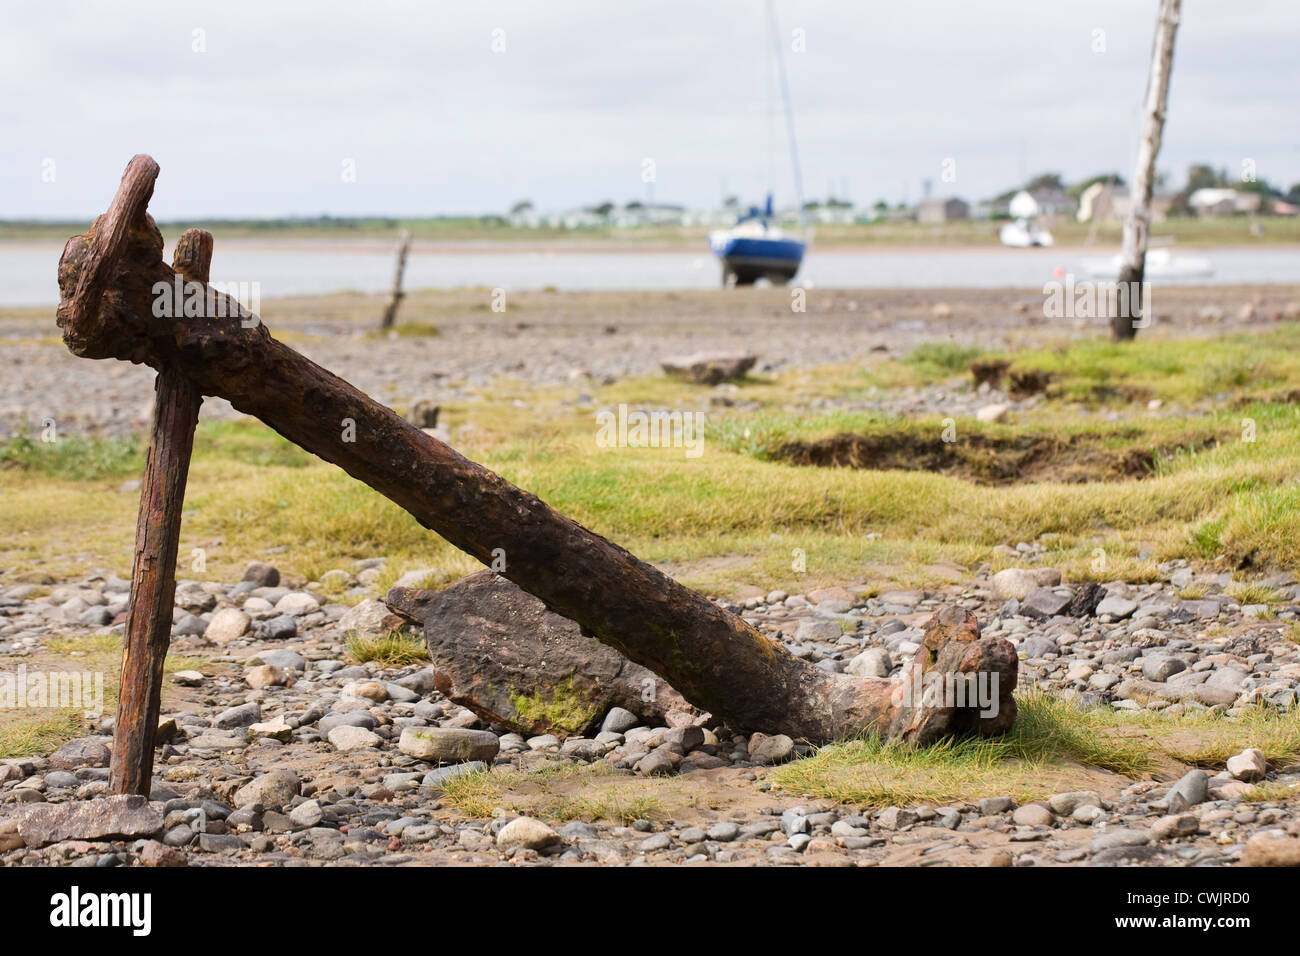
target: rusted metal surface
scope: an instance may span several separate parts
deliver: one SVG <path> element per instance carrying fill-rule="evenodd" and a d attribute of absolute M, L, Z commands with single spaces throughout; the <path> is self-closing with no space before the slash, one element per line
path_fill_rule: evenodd
<path fill-rule="evenodd" d="M 105 220 L 98 220 L 89 235 L 70 238 L 61 259 L 59 324 L 66 344 L 76 355 L 179 367 L 204 395 L 216 395 L 393 500 L 423 524 L 486 565 L 504 551 L 504 576 L 627 657 L 662 676 L 691 703 L 722 718 L 733 728 L 781 732 L 817 743 L 892 724 L 900 712 L 893 683 L 830 673 L 798 660 L 746 622 L 472 461 L 275 339 L 259 321 L 240 320 L 235 303 L 225 302 L 226 317 L 154 318 L 151 309 L 154 284 L 173 282 L 174 272 L 161 260 L 162 236 L 141 209 L 124 236 L 122 255 L 94 306 L 78 308 L 80 277 L 95 263 L 96 237 Z M 1015 656 L 1008 643 L 997 639 L 966 640 L 970 633 L 953 628 L 953 651 L 917 651 L 922 671 L 940 666 L 997 667 L 1003 687 L 1015 685 Z M 914 713 L 899 730 L 915 740 L 942 736 L 946 719 L 921 720 Z M 118 195 L 138 196 L 143 188 L 131 178 L 152 175 L 133 161 Z"/>

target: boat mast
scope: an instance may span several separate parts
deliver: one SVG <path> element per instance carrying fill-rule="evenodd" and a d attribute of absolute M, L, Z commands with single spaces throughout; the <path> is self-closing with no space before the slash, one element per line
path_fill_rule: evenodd
<path fill-rule="evenodd" d="M 807 223 L 801 171 L 797 147 L 793 114 L 790 99 L 783 49 L 781 42 L 773 0 L 767 0 L 767 8 L 773 52 L 777 67 L 781 94 L 785 115 L 801 227 L 806 233 Z"/>

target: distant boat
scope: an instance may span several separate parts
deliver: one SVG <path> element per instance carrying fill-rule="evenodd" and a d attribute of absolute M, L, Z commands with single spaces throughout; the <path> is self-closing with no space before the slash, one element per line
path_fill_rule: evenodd
<path fill-rule="evenodd" d="M 750 285 L 762 278 L 778 286 L 788 283 L 798 272 L 806 250 L 807 240 L 788 235 L 775 225 L 769 170 L 769 187 L 764 211 L 752 206 L 732 229 L 710 232 L 709 247 L 722 263 L 722 283 L 724 287 Z M 807 227 L 801 173 L 782 44 L 772 0 L 768 0 L 767 9 L 772 58 L 777 68 L 796 194 L 805 234 Z M 770 134 L 767 153 L 773 153 Z"/>
<path fill-rule="evenodd" d="M 1206 278 L 1214 274 L 1213 266 L 1207 258 L 1201 257 L 1174 255 L 1169 248 L 1154 248 L 1148 250 L 1145 257 L 1144 278 L 1152 279 Z M 1122 266 L 1122 256 L 1116 255 L 1111 257 L 1083 259 L 1084 272 L 1095 278 L 1117 278 Z"/>
<path fill-rule="evenodd" d="M 719 230 L 709 233 L 710 248 L 723 264 L 722 282 L 725 287 L 733 285 L 751 285 L 762 277 L 777 285 L 784 285 L 795 276 L 802 262 L 806 246 L 801 239 L 788 236 L 771 222 L 772 212 L 772 199 L 769 194 L 765 211 L 761 212 L 754 206 L 731 230 Z"/>
<path fill-rule="evenodd" d="M 1037 218 L 1040 210 L 1037 201 L 1026 191 L 1022 190 L 1013 197 L 1009 206 L 1009 213 L 1015 217 L 1015 221 L 1005 224 L 999 232 L 1000 241 L 1005 245 L 1018 248 L 1037 247 L 1051 247 L 1054 243 L 1054 238 L 1048 230 L 1038 224 Z"/>
<path fill-rule="evenodd" d="M 1000 230 L 999 235 L 1000 240 L 1004 245 L 1021 248 L 1034 247 L 1051 247 L 1054 243 L 1054 238 L 1050 232 L 1033 221 L 1024 219 L 1018 219 L 1013 222 L 1005 224 Z"/>

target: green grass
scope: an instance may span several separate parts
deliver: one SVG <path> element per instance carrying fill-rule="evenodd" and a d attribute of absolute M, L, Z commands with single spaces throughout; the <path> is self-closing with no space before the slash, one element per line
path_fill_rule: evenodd
<path fill-rule="evenodd" d="M 1300 326 L 1285 324 L 1258 335 L 1182 341 L 1151 335 L 1123 347 L 1092 340 L 1010 354 L 1016 366 L 1048 368 L 1058 395 L 1006 425 L 984 425 L 962 417 L 955 423 L 958 447 L 972 435 L 993 441 L 1083 442 L 1103 455 L 1149 455 L 1145 477 L 1094 475 L 1084 484 L 1052 477 L 989 487 L 933 472 L 794 467 L 771 459 L 782 444 L 850 433 L 931 442 L 944 426 L 942 418 L 900 419 L 864 411 L 823 411 L 813 401 L 860 396 L 880 381 L 917 385 L 919 365 L 959 369 L 967 354 L 947 344 L 919 350 L 906 361 L 883 359 L 754 379 L 739 386 L 740 397 L 759 406 L 752 412 L 710 408 L 698 388 L 656 377 L 585 386 L 595 404 L 577 407 L 572 386 L 536 387 L 506 378 L 480 389 L 478 399 L 444 404 L 443 416 L 457 449 L 642 557 L 671 567 L 688 584 L 722 593 L 741 585 L 799 590 L 848 581 L 923 583 L 930 564 L 1000 565 L 993 547 L 1052 536 L 1043 559 L 1074 579 L 1155 579 L 1155 563 L 1176 558 L 1292 568 L 1300 558 L 1300 412 L 1274 381 L 1300 381 Z M 252 559 L 266 559 L 307 579 L 360 558 L 386 555 L 381 589 L 410 567 L 436 567 L 433 584 L 444 584 L 479 566 L 372 491 L 252 421 L 200 423 L 190 475 L 180 553 L 203 546 L 212 578 L 230 578 Z M 139 442 L 63 439 L 49 448 L 28 440 L 2 446 L 0 566 L 15 574 L 38 568 L 55 576 L 97 566 L 129 573 L 137 496 L 117 491 L 122 478 L 142 472 Z M 679 450 L 596 447 L 594 412 L 620 404 L 707 411 L 704 455 L 688 460 Z M 1152 416 L 1124 390 L 1207 405 L 1194 415 Z M 1218 398 L 1225 361 L 1264 373 Z M 1082 396 L 1090 407 L 1115 409 L 1118 421 L 1079 415 L 1073 404 Z M 1107 553 L 1107 569 L 1094 572 L 1092 555 L 1099 546 Z M 796 547 L 807 555 L 806 573 L 791 568 Z"/>
<path fill-rule="evenodd" d="M 1160 751 L 1182 763 L 1209 768 L 1222 768 L 1230 757 L 1249 747 L 1258 748 L 1272 767 L 1292 766 L 1300 756 L 1300 711 L 1292 710 L 1284 714 L 1262 704 L 1232 718 L 1200 713 L 1171 718 L 1142 715 L 1149 727 L 1159 732 L 1155 742 Z"/>
<path fill-rule="evenodd" d="M 1246 396 L 1269 398 L 1295 387 L 1300 371 L 1300 325 L 1290 322 L 1266 333 L 1236 333 L 1214 338 L 1192 338 L 1174 341 L 1153 336 L 1123 345 L 1099 339 L 1071 343 L 1068 347 L 1013 354 L 1011 370 L 1037 370 L 1052 374 L 1049 394 L 1067 401 L 1094 404 L 1130 397 L 1144 402 L 1150 398 L 1187 403 L 1224 400 Z"/>
<path fill-rule="evenodd" d="M 1227 594 L 1237 600 L 1240 605 L 1261 604 L 1268 605 L 1283 602 L 1286 598 L 1274 588 L 1262 584 L 1252 583 L 1233 583 L 1225 589 Z"/>
<path fill-rule="evenodd" d="M 0 469 L 71 481 L 82 481 L 103 478 L 140 477 L 144 467 L 144 443 L 142 439 L 94 439 L 77 436 L 59 437 L 50 442 L 21 435 L 0 444 Z"/>
<path fill-rule="evenodd" d="M 347 639 L 346 648 L 349 657 L 357 663 L 376 662 L 387 668 L 399 667 L 422 661 L 429 660 L 428 650 L 421 637 L 399 632 L 394 632 L 381 637 L 368 637 L 354 634 Z"/>
<path fill-rule="evenodd" d="M 1010 733 L 1000 738 L 948 739 L 927 747 L 914 747 L 873 736 L 823 747 L 810 757 L 776 768 L 770 779 L 784 791 L 846 803 L 880 806 L 967 801 L 983 796 L 1008 794 L 1023 802 L 1088 784 L 1084 771 L 1105 771 L 1134 779 L 1156 768 L 1161 757 L 1186 765 L 1221 768 L 1228 758 L 1247 747 L 1258 747 L 1273 766 L 1287 766 L 1300 755 L 1300 713 L 1280 714 L 1262 707 L 1235 718 L 1204 714 L 1168 717 L 1155 712 L 1123 713 L 1104 708 L 1082 710 L 1065 701 L 1036 692 L 1018 695 L 1019 715 Z"/>
<path fill-rule="evenodd" d="M 927 747 L 914 747 L 874 735 L 821 748 L 810 757 L 778 767 L 769 778 L 787 792 L 874 807 L 969 800 L 982 796 L 1009 794 L 1018 800 L 1034 799 L 1054 792 L 1053 779 L 1068 780 L 1067 765 L 1076 765 L 1135 777 L 1152 767 L 1149 752 L 1141 742 L 1110 738 L 1098 732 L 1115 726 L 1108 711 L 1080 711 L 1068 703 L 1035 692 L 1018 696 L 1019 714 L 1011 732 L 1000 738 L 949 738 Z"/>
<path fill-rule="evenodd" d="M 0 759 L 49 754 L 63 743 L 84 733 L 84 722 L 79 712 L 41 710 L 22 713 L 0 721 Z"/>
<path fill-rule="evenodd" d="M 925 381 L 935 381 L 967 374 L 972 362 L 986 353 L 982 348 L 950 342 L 938 341 L 925 343 L 916 347 L 905 357 L 904 361 L 915 368 L 919 376 Z"/>
<path fill-rule="evenodd" d="M 398 322 L 391 329 L 377 331 L 376 335 L 381 336 L 395 335 L 399 337 L 433 337 L 441 334 L 438 326 L 427 322 L 412 321 L 414 322 Z"/>
<path fill-rule="evenodd" d="M 1275 782 L 1268 782 L 1257 784 L 1247 793 L 1243 795 L 1242 800 L 1253 803 L 1278 803 L 1300 795 L 1300 785 Z"/>

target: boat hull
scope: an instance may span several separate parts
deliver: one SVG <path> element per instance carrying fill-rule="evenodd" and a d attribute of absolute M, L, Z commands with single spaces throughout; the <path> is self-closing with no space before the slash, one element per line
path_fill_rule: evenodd
<path fill-rule="evenodd" d="M 735 283 L 739 285 L 752 284 L 762 277 L 779 284 L 787 282 L 798 273 L 805 250 L 805 244 L 798 240 L 781 238 L 722 237 L 710 242 L 714 252 L 723 263 L 724 273 L 735 277 Z"/>

